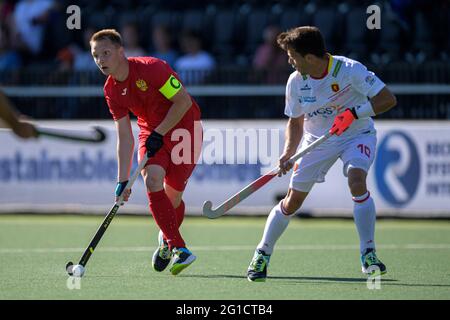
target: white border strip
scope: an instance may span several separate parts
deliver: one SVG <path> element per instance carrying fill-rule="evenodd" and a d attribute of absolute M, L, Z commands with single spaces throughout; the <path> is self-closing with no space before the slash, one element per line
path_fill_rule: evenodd
<path fill-rule="evenodd" d="M 109 205 L 104 205 L 54 204 L 27 204 L 23 203 L 19 204 L 10 204 L 6 203 L 0 206 L 0 215 L 23 214 L 34 214 L 57 215 L 63 214 L 90 215 L 106 215 L 109 209 Z M 421 209 L 393 210 L 395 209 L 377 209 L 377 218 L 387 217 L 406 218 L 450 218 L 450 212 L 446 209 L 425 211 Z M 298 215 L 300 218 L 305 216 L 307 217 L 340 218 L 344 217 L 353 218 L 353 211 L 348 209 L 340 208 L 335 209 L 324 209 L 322 210 L 316 209 L 309 211 L 301 211 Z M 241 206 L 230 211 L 226 216 L 244 216 L 248 217 L 253 216 L 267 216 L 272 207 L 262 206 Z M 120 208 L 119 215 L 135 215 L 146 216 L 151 214 L 146 206 L 128 203 Z M 203 216 L 202 207 L 192 206 L 186 206 L 187 216 Z"/>

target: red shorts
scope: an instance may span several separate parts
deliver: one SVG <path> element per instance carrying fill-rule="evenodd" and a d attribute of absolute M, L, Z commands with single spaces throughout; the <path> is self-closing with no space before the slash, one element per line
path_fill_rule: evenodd
<path fill-rule="evenodd" d="M 159 165 L 166 171 L 164 182 L 176 190 L 181 192 L 185 190 L 188 180 L 194 169 L 199 158 L 203 139 L 201 130 L 195 136 L 192 132 L 190 137 L 194 137 L 191 141 L 190 156 L 183 159 L 188 159 L 187 161 L 175 164 L 172 160 L 172 150 L 180 151 L 176 146 L 170 145 L 165 141 L 162 148 L 153 157 L 148 160 L 146 165 Z M 142 159 L 146 151 L 145 143 L 149 133 L 141 131 L 139 135 L 139 145 L 138 160 Z M 197 142 L 193 141 L 197 138 Z M 173 157 L 176 157 L 175 152 Z"/>

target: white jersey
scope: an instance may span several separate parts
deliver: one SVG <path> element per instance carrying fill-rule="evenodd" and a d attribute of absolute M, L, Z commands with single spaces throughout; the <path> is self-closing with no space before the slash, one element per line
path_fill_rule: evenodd
<path fill-rule="evenodd" d="M 378 93 L 385 85 L 376 75 L 359 62 L 342 56 L 330 56 L 330 59 L 326 76 L 320 79 L 315 79 L 308 75 L 302 75 L 296 71 L 291 74 L 288 80 L 286 88 L 286 97 L 285 114 L 291 118 L 297 118 L 304 115 L 304 133 L 307 140 L 311 141 L 327 133 L 333 123 L 335 116 L 350 108 L 363 104 Z M 349 138 L 366 131 L 374 131 L 373 122 L 371 118 L 355 120 L 347 131 L 342 134 L 340 138 Z"/>

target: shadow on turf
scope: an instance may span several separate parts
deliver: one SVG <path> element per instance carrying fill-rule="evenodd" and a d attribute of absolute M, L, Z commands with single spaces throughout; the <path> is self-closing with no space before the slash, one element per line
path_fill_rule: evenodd
<path fill-rule="evenodd" d="M 267 279 L 282 280 L 311 280 L 315 281 L 317 280 L 321 281 L 340 282 L 362 282 L 362 283 L 368 280 L 364 278 L 350 278 L 328 277 L 318 277 L 296 276 L 271 276 Z M 227 275 L 184 275 L 184 277 L 203 278 L 226 278 L 243 279 L 247 279 L 247 276 Z M 382 279 L 383 282 L 395 282 L 398 280 L 390 279 Z"/>
<path fill-rule="evenodd" d="M 276 280 L 291 280 L 302 283 L 306 283 L 316 281 L 315 284 L 326 284 L 324 281 L 331 282 L 356 283 L 364 283 L 368 280 L 364 278 L 350 278 L 328 277 L 319 277 L 297 276 L 270 276 L 267 281 Z M 394 279 L 387 279 L 382 277 L 382 283 L 389 286 L 395 286 L 418 287 L 450 287 L 450 285 L 442 284 L 422 284 L 418 283 L 416 284 L 400 282 Z M 184 278 L 201 278 L 212 279 L 226 278 L 246 280 L 248 278 L 244 275 L 240 276 L 236 275 L 200 275 L 184 274 L 177 277 Z M 97 275 L 91 277 L 98 278 L 119 278 L 119 276 L 113 276 Z M 132 276 L 135 278 L 148 278 L 145 276 Z"/>
<path fill-rule="evenodd" d="M 270 276 L 267 280 L 292 280 L 305 283 L 305 282 L 320 281 L 315 283 L 325 283 L 321 281 L 336 282 L 342 282 L 353 283 L 357 282 L 362 283 L 368 282 L 366 278 L 350 278 L 328 277 L 319 277 L 297 276 Z M 440 284 L 421 284 L 419 283 L 415 284 L 399 282 L 397 281 L 399 280 L 382 278 L 382 282 L 386 285 L 395 286 L 420 287 L 450 287 L 450 285 Z M 247 276 L 227 275 L 183 275 L 183 277 L 202 278 L 224 278 L 243 279 L 247 280 Z"/>

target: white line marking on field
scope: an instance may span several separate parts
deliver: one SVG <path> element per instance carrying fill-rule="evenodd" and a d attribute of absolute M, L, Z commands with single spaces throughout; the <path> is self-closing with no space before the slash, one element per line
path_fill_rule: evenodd
<path fill-rule="evenodd" d="M 36 253 L 60 253 L 83 252 L 86 248 L 0 248 L 0 254 Z M 359 249 L 359 245 L 282 245 L 276 246 L 276 250 L 283 250 L 287 251 L 298 250 L 354 250 Z M 377 246 L 378 249 L 389 250 L 409 249 L 412 250 L 440 249 L 450 249 L 450 243 L 444 243 L 442 244 L 413 244 L 391 245 L 381 245 Z M 228 246 L 196 246 L 188 247 L 193 251 L 231 251 L 254 250 L 256 246 L 244 245 L 232 245 Z M 96 250 L 103 252 L 152 252 L 156 247 L 100 247 Z"/>

